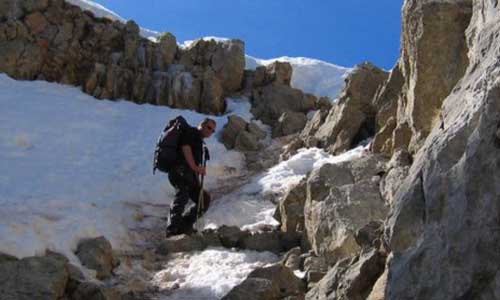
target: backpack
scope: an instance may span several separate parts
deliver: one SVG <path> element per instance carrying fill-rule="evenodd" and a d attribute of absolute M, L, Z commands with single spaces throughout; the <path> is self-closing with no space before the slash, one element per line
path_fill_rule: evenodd
<path fill-rule="evenodd" d="M 187 121 L 181 116 L 177 116 L 177 117 L 169 121 L 159 138 L 157 142 L 154 154 L 153 167 L 153 175 L 157 169 L 163 172 L 168 173 L 172 166 L 176 165 L 179 161 L 178 143 L 181 135 L 184 130 L 189 127 Z"/>

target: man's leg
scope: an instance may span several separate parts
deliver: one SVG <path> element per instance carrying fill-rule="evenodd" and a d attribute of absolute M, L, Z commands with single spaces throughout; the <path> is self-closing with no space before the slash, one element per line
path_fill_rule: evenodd
<path fill-rule="evenodd" d="M 198 207 L 199 193 L 200 187 L 197 185 L 196 187 L 190 190 L 190 198 L 195 202 L 195 206 L 191 207 L 191 208 L 188 212 L 184 218 L 184 221 L 187 227 L 188 228 L 192 228 L 193 224 L 196 222 L 197 218 L 196 216 L 198 211 Z M 211 201 L 210 195 L 207 191 L 203 190 L 203 204 L 201 208 L 200 213 L 197 217 L 201 217 L 208 209 L 210 205 L 210 201 Z"/>
<path fill-rule="evenodd" d="M 182 216 L 185 207 L 189 199 L 189 187 L 183 179 L 183 176 L 174 170 L 169 173 L 169 180 L 172 185 L 176 191 L 175 197 L 170 211 L 170 222 L 167 227 L 167 235 L 174 235 L 182 233 L 186 226 Z"/>

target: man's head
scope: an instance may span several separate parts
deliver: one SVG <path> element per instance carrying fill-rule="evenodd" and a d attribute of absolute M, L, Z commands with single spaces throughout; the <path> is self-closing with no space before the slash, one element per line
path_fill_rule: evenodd
<path fill-rule="evenodd" d="M 207 138 L 211 136 L 214 132 L 216 128 L 216 124 L 215 120 L 209 118 L 205 118 L 198 126 L 198 130 L 200 131 L 202 138 Z"/>

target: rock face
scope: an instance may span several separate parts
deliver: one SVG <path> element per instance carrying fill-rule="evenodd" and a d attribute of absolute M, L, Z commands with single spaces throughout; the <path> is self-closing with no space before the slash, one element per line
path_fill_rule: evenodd
<path fill-rule="evenodd" d="M 497 299 L 500 295 L 500 255 L 497 250 L 500 246 L 500 233 L 497 229 L 500 211 L 500 170 L 500 140 L 499 136 L 500 104 L 500 66 L 497 59 L 500 42 L 498 34 L 500 27 L 500 7 L 497 1 L 458 1 L 451 3 L 443 1 L 425 1 L 423 6 L 407 0 L 405 7 L 407 22 L 423 11 L 425 20 L 438 13 L 446 15 L 451 12 L 456 20 L 466 21 L 459 16 L 469 15 L 472 7 L 472 18 L 467 31 L 463 25 L 461 35 L 450 28 L 449 36 L 455 36 L 454 44 L 463 43 L 465 37 L 469 64 L 463 63 L 458 69 L 467 67 L 463 77 L 444 101 L 440 113 L 442 117 L 441 124 L 434 122 L 428 137 L 416 155 L 408 176 L 397 191 L 394 200 L 395 205 L 393 214 L 386 224 L 386 232 L 393 254 L 389 266 L 387 289 L 387 299 Z M 436 87 L 436 84 L 427 83 L 424 90 Z M 423 32 L 432 32 L 432 28 L 423 27 Z M 453 78 L 455 73 L 451 72 L 446 78 Z M 421 49 L 431 52 L 434 47 Z M 447 14 L 441 7 L 447 7 Z M 448 28 L 446 22 L 442 28 Z M 413 66 L 419 62 L 412 61 Z"/>
<path fill-rule="evenodd" d="M 225 109 L 224 97 L 240 89 L 244 70 L 244 43 L 239 40 L 230 40 L 221 42 L 200 40 L 195 42 L 186 49 L 178 49 L 175 37 L 167 32 L 155 43 L 139 36 L 139 28 L 132 20 L 126 24 L 102 18 L 94 18 L 90 12 L 83 12 L 80 8 L 59 0 L 34 1 L 38 4 L 31 1 L 4 0 L 0 5 L 0 71 L 18 79 L 41 79 L 81 86 L 84 92 L 98 98 L 131 100 L 137 103 L 146 103 L 193 109 L 206 113 L 221 114 Z"/>
<path fill-rule="evenodd" d="M 1 298 L 7 300 L 26 300 L 31 299 L 52 300 L 61 299 L 64 295 L 69 276 L 67 264 L 67 259 L 62 256 L 53 254 L 40 257 L 29 257 L 18 260 L 5 260 L 0 262 L 0 290 Z"/>
<path fill-rule="evenodd" d="M 383 132 L 384 138 L 376 142 L 384 144 L 388 142 L 393 150 L 400 148 L 406 149 L 413 153 L 417 151 L 433 127 L 439 126 L 442 117 L 440 114 L 443 101 L 449 94 L 463 75 L 469 62 L 465 31 L 471 18 L 472 10 L 472 0 L 451 1 L 433 0 L 420 1 L 412 0 L 407 0 L 403 8 L 403 25 L 401 57 L 397 66 L 392 72 L 392 80 L 388 84 L 392 90 L 382 95 L 378 102 L 394 103 L 394 97 L 399 97 L 397 104 L 397 111 L 392 110 L 391 114 L 394 119 Z M 377 145 L 377 149 L 387 152 L 388 146 Z"/>
<path fill-rule="evenodd" d="M 380 173 L 384 171 L 384 159 L 379 156 L 367 156 L 355 161 L 337 164 L 327 164 L 316 170 L 312 171 L 307 180 L 307 197 L 304 210 L 306 230 L 309 241 L 316 255 L 325 257 L 328 264 L 332 264 L 341 259 L 357 253 L 361 248 L 356 242 L 355 233 L 371 221 L 380 221 L 385 219 L 388 211 L 388 207 L 382 198 L 379 191 Z"/>

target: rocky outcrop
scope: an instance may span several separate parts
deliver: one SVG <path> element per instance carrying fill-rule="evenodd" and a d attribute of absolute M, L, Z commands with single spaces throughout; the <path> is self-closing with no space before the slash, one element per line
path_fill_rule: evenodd
<path fill-rule="evenodd" d="M 466 41 L 465 30 L 469 24 L 472 12 L 472 0 L 453 1 L 431 0 L 423 1 L 407 0 L 403 9 L 403 24 L 401 57 L 398 64 L 393 70 L 385 92 L 380 94 L 377 101 L 388 104 L 380 120 L 387 120 L 389 116 L 394 119 L 379 127 L 379 133 L 376 139 L 374 150 L 389 153 L 401 148 L 416 153 L 433 127 L 439 126 L 442 121 L 441 108 L 443 101 L 450 93 L 458 82 L 462 78 L 469 63 L 467 54 L 469 50 Z M 395 106 L 397 97 L 397 109 Z"/>
<path fill-rule="evenodd" d="M 312 171 L 307 180 L 307 197 L 304 210 L 305 220 L 305 226 L 307 230 L 307 235 L 312 248 L 317 256 L 324 256 L 330 265 L 343 258 L 348 257 L 358 252 L 361 248 L 356 242 L 356 232 L 372 221 L 380 221 L 386 218 L 388 211 L 388 206 L 382 198 L 379 191 L 380 176 L 384 171 L 385 167 L 383 158 L 378 156 L 365 156 L 358 160 L 337 164 L 327 164 L 318 169 Z"/>
<path fill-rule="evenodd" d="M 69 279 L 68 262 L 66 258 L 57 254 L 48 254 L 48 255 L 37 257 L 29 257 L 18 260 L 4 260 L 0 262 L 0 290 L 1 298 L 7 300 L 27 300 L 31 299 L 52 300 L 62 299 Z"/>
<path fill-rule="evenodd" d="M 255 71 L 246 70 L 245 73 L 243 88 L 243 93 L 250 97 L 252 103 L 252 107 L 251 111 L 255 117 L 273 128 L 273 137 L 278 137 L 287 135 L 301 131 L 304 127 L 307 120 L 306 114 L 310 111 L 327 105 L 324 98 L 317 99 L 314 95 L 303 93 L 301 90 L 290 87 L 290 82 L 292 74 L 292 66 L 287 62 L 281 62 L 277 61 L 265 67 L 263 66 L 257 67 Z"/>
<path fill-rule="evenodd" d="M 244 43 L 238 40 L 219 41 L 209 40 L 198 40 L 185 49 L 177 48 L 175 36 L 166 32 L 156 43 L 139 36 L 139 28 L 132 20 L 125 24 L 103 18 L 96 18 L 89 12 L 83 12 L 80 8 L 59 0 L 36 1 L 36 5 L 29 1 L 6 0 L 1 2 L 0 25 L 0 71 L 14 78 L 31 80 L 40 79 L 74 85 L 82 87 L 83 91 L 98 98 L 131 100 L 138 103 L 146 103 L 193 109 L 206 113 L 222 113 L 225 109 L 224 97 L 240 89 L 244 70 Z"/>
<path fill-rule="evenodd" d="M 222 137 L 222 141 L 227 149 L 235 149 L 241 151 L 258 151 L 261 147 L 259 141 L 265 138 L 267 134 L 254 122 L 248 123 L 244 119 L 240 117 L 235 115 L 228 116 L 228 121 L 223 130 Z"/>
<path fill-rule="evenodd" d="M 499 167 L 500 69 L 498 61 L 500 7 L 496 1 L 459 1 L 452 3 L 437 1 L 427 1 L 433 4 L 434 11 L 444 13 L 438 9 L 441 4 L 456 16 L 464 15 L 473 8 L 472 19 L 468 29 L 454 37 L 466 35 L 469 63 L 460 67 L 467 67 L 464 75 L 446 98 L 439 113 L 442 119 L 438 122 L 433 122 L 431 130 L 423 145 L 416 154 L 408 175 L 394 196 L 394 210 L 386 225 L 386 234 L 393 254 L 388 266 L 387 299 L 423 298 L 428 299 L 496 299 L 500 290 L 499 279 L 500 259 L 496 250 L 500 245 L 500 234 L 497 229 L 500 210 L 499 202 L 500 192 L 498 181 L 500 177 Z M 405 7 L 405 14 L 414 15 L 421 10 L 409 0 Z M 463 38 L 456 39 L 454 43 L 463 42 Z M 425 89 L 437 86 L 430 83 Z M 433 16 L 435 12 L 427 12 L 427 16 Z"/>
<path fill-rule="evenodd" d="M 346 80 L 346 86 L 341 95 L 338 101 L 330 111 L 324 122 L 316 132 L 314 136 L 317 141 L 317 146 L 328 149 L 329 152 L 336 154 L 346 151 L 359 142 L 373 135 L 375 131 L 375 119 L 376 111 L 372 101 L 375 94 L 381 85 L 387 78 L 388 74 L 380 69 L 368 63 L 364 63 L 356 67 Z"/>

